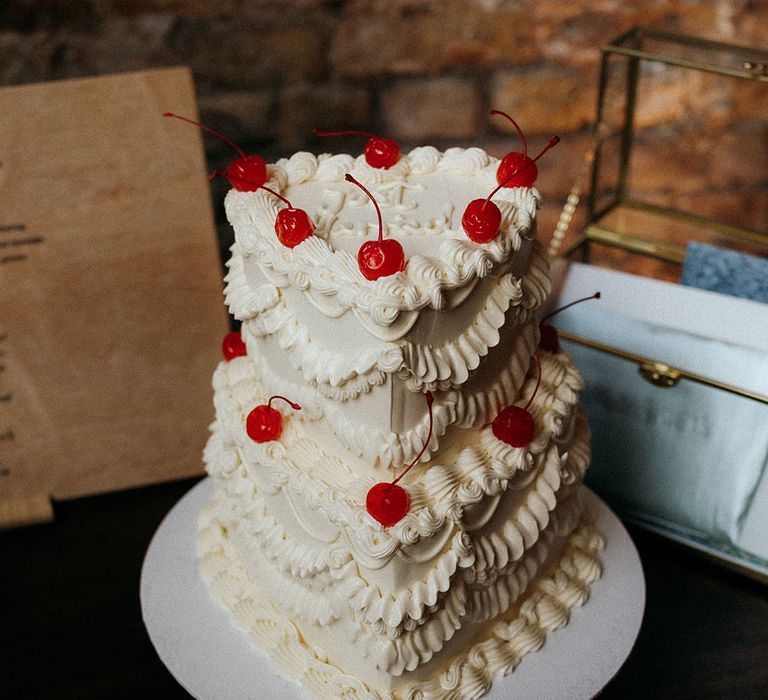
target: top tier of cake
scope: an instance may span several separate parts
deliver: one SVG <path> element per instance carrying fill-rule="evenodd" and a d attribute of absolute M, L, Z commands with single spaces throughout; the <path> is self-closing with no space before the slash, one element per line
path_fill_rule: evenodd
<path fill-rule="evenodd" d="M 259 265 L 276 284 L 302 290 L 323 313 L 334 318 L 349 308 L 355 311 L 368 332 L 381 339 L 394 340 L 408 333 L 421 309 L 447 310 L 461 303 L 479 280 L 508 269 L 513 252 L 520 251 L 514 271 L 518 277 L 527 266 L 527 241 L 535 237 L 535 215 L 540 195 L 532 188 L 503 189 L 494 199 L 504 215 L 499 233 L 489 244 L 478 245 L 470 240 L 460 226 L 464 208 L 473 199 L 486 197 L 496 185 L 495 174 L 499 162 L 478 148 L 454 148 L 442 153 L 431 147 L 416 148 L 388 170 L 371 168 L 362 156 L 297 154 L 270 167 L 268 185 L 288 198 L 294 206 L 306 210 L 317 227 L 313 236 L 291 250 L 277 241 L 273 226 L 278 211 L 283 205 L 265 190 L 252 193 L 230 191 L 225 206 L 243 253 L 254 253 Z M 362 242 L 377 237 L 376 215 L 368 198 L 361 190 L 343 179 L 349 172 L 372 191 L 383 213 L 384 237 L 397 239 L 405 249 L 407 264 L 403 273 L 370 281 L 362 277 L 355 257 Z"/>
<path fill-rule="evenodd" d="M 549 291 L 546 259 L 534 238 L 539 194 L 532 188 L 502 189 L 493 199 L 503 214 L 499 233 L 490 243 L 478 244 L 468 238 L 460 223 L 465 208 L 472 199 L 485 198 L 496 186 L 497 161 L 479 148 L 439 150 L 422 146 L 405 155 L 388 170 L 371 168 L 362 156 L 296 154 L 269 167 L 267 185 L 307 212 L 317 228 L 312 236 L 290 249 L 277 240 L 273 224 L 283 204 L 269 192 L 228 192 L 225 208 L 236 234 L 227 279 L 227 300 L 233 315 L 243 322 L 243 334 L 263 385 L 270 391 L 290 395 L 305 407 L 302 419 L 321 420 L 366 463 L 393 465 L 410 460 L 423 444 L 428 420 L 423 391 L 437 392 L 434 443 L 423 458 L 427 459 L 451 423 L 469 428 L 488 423 L 502 406 L 513 402 L 522 383 L 537 336 L 533 315 Z M 370 190 L 381 207 L 385 239 L 396 239 L 404 247 L 406 263 L 404 271 L 371 282 L 362 275 L 356 258 L 360 245 L 378 236 L 376 211 L 365 193 L 344 179 L 349 172 Z M 486 371 L 482 360 L 494 357 Z M 512 377 L 506 365 L 516 368 Z"/>

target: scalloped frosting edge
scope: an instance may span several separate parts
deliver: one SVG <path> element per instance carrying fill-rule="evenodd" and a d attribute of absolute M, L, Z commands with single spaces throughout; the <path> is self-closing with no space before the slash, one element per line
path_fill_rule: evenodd
<path fill-rule="evenodd" d="M 227 215 L 242 251 L 256 255 L 262 270 L 269 271 L 300 288 L 310 289 L 327 298 L 334 298 L 341 308 L 352 308 L 370 316 L 372 322 L 380 326 L 388 326 L 396 322 L 401 312 L 412 311 L 429 306 L 438 309 L 446 307 L 444 293 L 466 286 L 474 279 L 485 277 L 500 265 L 505 264 L 512 252 L 521 248 L 521 235 L 527 235 L 534 224 L 541 197 L 534 188 L 511 188 L 501 192 L 496 201 L 503 214 L 502 226 L 498 237 L 486 245 L 477 245 L 465 237 L 448 239 L 441 245 L 448 260 L 436 260 L 416 255 L 409 260 L 405 271 L 373 282 L 366 280 L 360 273 L 353 255 L 343 250 L 334 250 L 321 235 L 313 235 L 292 249 L 285 248 L 274 237 L 274 223 L 279 207 L 274 197 L 263 191 L 245 192 L 230 190 L 225 201 Z M 344 173 L 350 169 L 363 182 L 373 186 L 413 174 L 422 175 L 441 171 L 466 177 L 483 174 L 492 177 L 497 161 L 479 148 L 451 149 L 442 154 L 432 148 L 431 157 L 424 157 L 427 149 L 423 148 L 402 156 L 398 165 L 386 171 L 373 172 L 362 156 L 354 160 L 344 155 L 317 157 L 308 153 L 299 153 L 269 168 L 269 186 L 279 192 L 288 186 L 316 180 L 326 183 L 344 183 Z"/>
<path fill-rule="evenodd" d="M 270 657 L 282 674 L 302 684 L 320 700 L 337 700 L 341 695 L 348 700 L 454 700 L 458 697 L 473 700 L 488 692 L 494 678 L 512 673 L 523 657 L 541 647 L 548 633 L 567 624 L 571 610 L 586 603 L 591 585 L 603 574 L 599 555 L 605 544 L 588 514 L 583 515 L 575 531 L 567 538 L 565 546 L 551 572 L 533 583 L 524 600 L 512 613 L 502 614 L 495 623 L 487 623 L 488 637 L 457 655 L 446 670 L 430 680 L 411 684 L 407 691 L 393 693 L 374 689 L 332 664 L 321 649 L 307 645 L 298 627 L 261 594 L 240 562 L 236 559 L 223 529 L 216 521 L 209 505 L 201 512 L 198 557 L 201 576 L 215 597 L 225 606 L 237 627 L 243 631 L 252 645 Z"/>
<path fill-rule="evenodd" d="M 290 481 L 294 490 L 303 491 L 308 502 L 324 513 L 331 523 L 351 532 L 358 554 L 376 559 L 393 556 L 399 547 L 432 536 L 465 507 L 478 502 L 485 496 L 498 494 L 506 490 L 508 482 L 516 473 L 530 471 L 536 456 L 546 452 L 550 442 L 569 432 L 582 379 L 565 354 L 542 357 L 542 383 L 530 409 L 542 429 L 528 448 L 512 448 L 493 437 L 490 426 L 480 429 L 478 445 L 463 448 L 452 465 L 431 464 L 425 474 L 439 469 L 457 483 L 455 488 L 440 488 L 438 495 L 428 492 L 416 481 L 402 484 L 411 497 L 412 511 L 395 526 L 385 530 L 364 510 L 364 493 L 374 482 L 372 476 L 367 479 L 347 479 L 343 487 L 335 488 L 322 480 L 308 466 L 296 464 L 289 454 L 306 455 L 305 442 L 297 442 L 296 430 L 290 421 L 286 421 L 281 440 L 261 444 L 252 442 L 245 434 L 244 423 L 247 411 L 237 399 L 246 396 L 252 401 L 260 395 L 253 380 L 234 387 L 217 384 L 214 396 L 218 419 L 214 424 L 214 436 L 221 430 L 220 444 L 236 450 L 243 465 L 259 464 L 272 471 L 273 477 L 266 477 L 261 470 L 247 470 L 261 489 L 273 494 Z M 336 464 L 338 473 L 344 473 L 344 463 L 314 446 L 315 462 Z M 524 396 L 533 391 L 535 377 L 530 373 L 520 394 Z M 208 464 L 209 474 L 224 473 L 216 458 Z M 237 359 L 228 364 L 218 368 L 225 372 Z"/>

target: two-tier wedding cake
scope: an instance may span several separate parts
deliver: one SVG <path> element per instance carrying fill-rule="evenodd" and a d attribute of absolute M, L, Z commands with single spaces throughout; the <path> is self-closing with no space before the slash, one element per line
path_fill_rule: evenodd
<path fill-rule="evenodd" d="M 243 349 L 221 362 L 214 375 L 216 418 L 204 457 L 216 491 L 202 515 L 198 549 L 202 576 L 256 649 L 269 655 L 283 675 L 298 680 L 311 698 L 396 700 L 477 698 L 488 690 L 495 677 L 512 672 L 524 656 L 543 646 L 547 634 L 567 623 L 571 609 L 586 602 L 591 583 L 600 577 L 602 540 L 584 509 L 581 481 L 589 460 L 589 430 L 577 401 L 583 380 L 559 347 L 541 343 L 537 313 L 551 290 L 546 257 L 536 238 L 537 191 L 532 187 L 504 187 L 493 197 L 501 215 L 498 233 L 486 243 L 474 242 L 462 227 L 462 215 L 471 200 L 486 198 L 496 185 L 499 162 L 478 148 L 439 150 L 423 146 L 403 155 L 389 168 L 371 167 L 363 156 L 297 154 L 268 167 L 266 185 L 305 212 L 315 229 L 287 242 L 276 235 L 275 221 L 287 205 L 267 190 L 229 191 L 225 207 L 235 233 L 225 295 L 232 315 L 242 322 Z M 403 269 L 371 280 L 362 272 L 357 250 L 380 234 L 372 199 L 347 174 L 366 187 L 382 209 L 382 240 L 400 243 Z M 496 420 L 513 405 L 531 414 L 534 432 L 523 440 L 505 439 L 520 426 Z M 277 425 L 253 414 L 268 407 Z"/>

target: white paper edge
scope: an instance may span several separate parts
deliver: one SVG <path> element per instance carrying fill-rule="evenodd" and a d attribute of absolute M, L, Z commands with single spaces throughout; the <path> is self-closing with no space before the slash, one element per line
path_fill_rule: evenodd
<path fill-rule="evenodd" d="M 558 297 L 566 302 L 601 290 L 600 308 L 657 325 L 729 343 L 737 342 L 747 347 L 768 351 L 768 304 L 722 294 L 586 264 L 558 259 L 552 266 L 553 291 L 552 300 Z"/>

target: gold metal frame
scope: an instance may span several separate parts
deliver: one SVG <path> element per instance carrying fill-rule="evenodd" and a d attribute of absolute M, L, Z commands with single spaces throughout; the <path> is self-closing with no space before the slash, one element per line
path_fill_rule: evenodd
<path fill-rule="evenodd" d="M 642 201 L 629 195 L 628 178 L 633 139 L 633 126 L 639 79 L 640 61 L 649 61 L 744 79 L 768 83 L 768 52 L 675 34 L 635 28 L 603 47 L 594 142 L 585 159 L 583 172 L 570 194 L 550 245 L 550 257 L 556 255 L 581 193 L 581 183 L 586 177 L 591 165 L 591 186 L 587 203 L 587 221 L 582 235 L 560 254 L 566 258 L 579 250 L 583 261 L 588 262 L 591 242 L 595 242 L 682 265 L 686 250 L 679 245 L 644 238 L 613 229 L 605 221 L 606 217 L 619 206 L 636 210 L 644 210 L 668 219 L 703 225 L 724 235 L 768 247 L 768 233 L 750 230 Z M 627 81 L 626 107 L 621 134 L 621 155 L 617 190 L 608 205 L 598 209 L 598 190 L 601 149 L 607 128 L 603 123 L 610 63 L 617 56 L 626 61 Z M 676 367 L 562 330 L 559 334 L 565 339 L 637 364 L 641 376 L 655 385 L 667 388 L 675 386 L 682 378 L 766 404 L 768 396 Z M 648 39 L 666 42 L 673 45 L 726 54 L 734 65 L 725 65 L 701 60 L 695 61 L 645 50 L 644 43 Z"/>
<path fill-rule="evenodd" d="M 683 35 L 640 28 L 634 28 L 602 48 L 594 151 L 590 154 L 592 163 L 591 185 L 587 203 L 587 222 L 582 235 L 562 252 L 563 258 L 579 251 L 582 261 L 588 261 L 591 243 L 596 242 L 677 264 L 683 263 L 685 248 L 679 245 L 657 241 L 615 230 L 606 221 L 607 217 L 618 208 L 646 211 L 668 220 L 702 225 L 725 236 L 763 246 L 768 250 L 768 232 L 754 231 L 670 208 L 663 207 L 632 197 L 629 191 L 629 169 L 634 137 L 634 125 L 641 61 L 680 67 L 739 79 L 768 83 L 768 52 Z M 617 188 L 606 198 L 599 190 L 601 152 L 607 128 L 604 123 L 610 70 L 617 60 L 625 62 L 626 78 L 626 103 L 620 135 L 620 156 Z M 647 50 L 646 43 L 663 42 L 671 48 L 681 48 L 708 54 L 709 58 L 691 59 Z M 598 201 L 601 197 L 608 202 L 600 207 Z"/>

